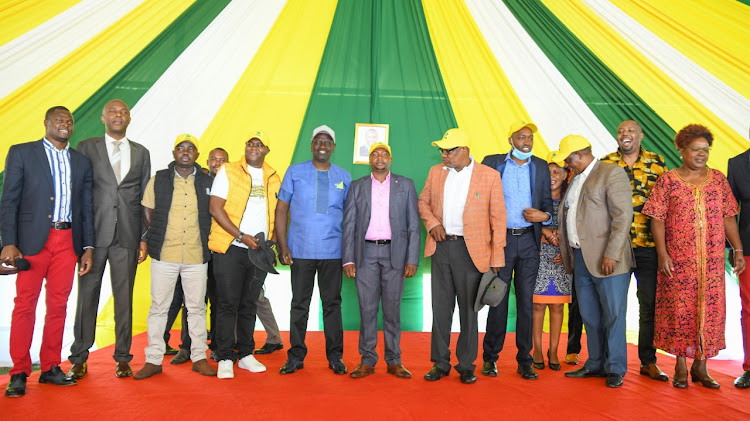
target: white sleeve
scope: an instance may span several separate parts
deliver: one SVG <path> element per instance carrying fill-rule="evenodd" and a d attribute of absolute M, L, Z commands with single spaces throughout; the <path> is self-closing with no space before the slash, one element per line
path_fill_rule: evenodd
<path fill-rule="evenodd" d="M 215 176 L 211 190 L 211 196 L 215 196 L 225 200 L 227 200 L 229 183 L 227 174 L 223 165 Z"/>

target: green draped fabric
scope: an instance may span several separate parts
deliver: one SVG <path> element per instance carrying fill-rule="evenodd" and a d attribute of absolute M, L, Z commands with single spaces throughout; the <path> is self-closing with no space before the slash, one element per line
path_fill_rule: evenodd
<path fill-rule="evenodd" d="M 659 153 L 664 157 L 669 168 L 679 167 L 679 157 L 669 140 L 674 139 L 675 131 L 641 98 L 631 89 L 590 50 L 539 0 L 504 0 L 504 2 L 536 43 L 571 85 L 605 127 L 614 133 L 620 122 L 626 119 L 631 119 L 640 123 L 646 135 L 643 141 L 644 148 Z"/>
<path fill-rule="evenodd" d="M 352 164 L 355 123 L 389 123 L 389 141 L 393 154 L 392 172 L 412 178 L 420 193 L 430 167 L 441 162 L 439 155 L 430 143 L 456 124 L 437 64 L 420 0 L 342 0 L 338 4 L 331 30 L 293 157 L 293 164 L 311 159 L 310 138 L 313 128 L 325 123 L 336 131 L 337 146 L 331 161 L 352 173 L 354 179 L 370 174 L 369 166 Z M 423 306 L 430 306 L 429 302 L 423 304 L 422 271 L 429 271 L 429 260 L 423 260 L 415 277 L 407 279 L 402 304 L 402 326 L 404 330 L 422 331 Z M 342 293 L 343 328 L 350 330 L 359 330 L 359 309 L 354 279 L 344 278 Z M 422 229 L 422 246 L 426 235 Z"/>

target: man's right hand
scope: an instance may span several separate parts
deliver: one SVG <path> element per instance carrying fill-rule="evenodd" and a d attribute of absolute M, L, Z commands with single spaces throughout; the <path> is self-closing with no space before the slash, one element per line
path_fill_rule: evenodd
<path fill-rule="evenodd" d="M 138 264 L 143 263 L 141 262 L 145 261 L 148 256 L 147 246 L 147 242 L 141 241 L 140 244 L 139 249 L 139 253 Z"/>
<path fill-rule="evenodd" d="M 281 252 L 279 256 L 280 262 L 284 265 L 291 265 L 293 264 L 293 260 L 291 254 L 291 253 L 288 247 L 281 247 Z"/>
<path fill-rule="evenodd" d="M 431 229 L 429 233 L 435 241 L 439 242 L 444 241 L 446 237 L 446 233 L 444 227 L 440 224 Z"/>
<path fill-rule="evenodd" d="M 256 238 L 250 235 L 246 234 L 242 236 L 241 242 L 245 245 L 254 250 L 258 249 L 260 247 Z"/>
<path fill-rule="evenodd" d="M 16 263 L 16 259 L 23 258 L 23 255 L 17 247 L 16 245 L 7 245 L 2 248 L 2 252 L 0 254 L 0 262 L 15 267 Z"/>
<path fill-rule="evenodd" d="M 344 266 L 343 267 L 344 273 L 348 278 L 352 278 L 356 277 L 356 267 L 354 263 L 350 264 L 348 264 Z"/>

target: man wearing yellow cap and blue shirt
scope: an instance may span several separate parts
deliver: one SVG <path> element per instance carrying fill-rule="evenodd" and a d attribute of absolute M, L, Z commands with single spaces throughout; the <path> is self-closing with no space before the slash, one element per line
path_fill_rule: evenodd
<path fill-rule="evenodd" d="M 215 376 L 216 372 L 206 361 L 206 307 L 205 300 L 208 262 L 212 256 L 208 247 L 208 238 L 211 227 L 211 216 L 209 212 L 209 201 L 212 179 L 209 175 L 203 173 L 196 161 L 199 155 L 197 138 L 189 134 L 181 134 L 175 141 L 173 153 L 174 160 L 167 169 L 158 171 L 149 181 L 142 200 L 143 216 L 147 229 L 141 240 L 141 255 L 139 262 L 145 261 L 146 253 L 151 257 L 151 288 L 152 302 L 147 320 L 149 345 L 145 350 L 146 362 L 143 368 L 135 374 L 134 379 L 141 380 L 162 372 L 162 361 L 165 350 L 164 332 L 169 308 L 173 297 L 178 276 L 180 276 L 188 315 L 191 350 L 192 370 L 206 376 Z"/>
<path fill-rule="evenodd" d="M 618 165 L 599 161 L 593 155 L 589 141 L 581 135 L 569 135 L 561 140 L 559 153 L 555 158 L 557 163 L 573 170 L 575 175 L 563 198 L 559 211 L 559 240 L 561 253 L 566 272 L 574 274 L 574 282 L 579 308 L 586 330 L 589 357 L 582 368 L 564 374 L 573 378 L 606 377 L 606 387 L 616 388 L 621 386 L 627 369 L 626 327 L 627 294 L 634 257 L 631 245 L 630 229 L 633 218 L 631 187 L 627 174 Z"/>
<path fill-rule="evenodd" d="M 523 379 L 530 380 L 538 379 L 532 363 L 540 368 L 544 368 L 543 355 L 541 363 L 535 363 L 530 353 L 533 347 L 533 294 L 540 262 L 542 226 L 550 224 L 553 207 L 551 195 L 549 166 L 546 161 L 532 155 L 534 135 L 538 128 L 531 122 L 518 121 L 510 125 L 508 137 L 511 148 L 510 153 L 486 156 L 482 163 L 497 170 L 501 174 L 507 217 L 507 236 L 505 250 L 506 265 L 499 273 L 500 278 L 508 281 L 512 278 L 515 285 L 517 316 L 516 325 L 517 371 Z M 483 344 L 483 375 L 497 376 L 496 362 L 504 344 L 508 314 L 508 288 L 505 299 L 496 307 L 490 307 Z"/>
<path fill-rule="evenodd" d="M 468 384 L 476 382 L 474 362 L 478 351 L 478 329 L 477 314 L 474 307 L 482 275 L 491 270 L 496 274 L 505 265 L 504 252 L 506 237 L 506 216 L 502 182 L 499 173 L 491 168 L 475 162 L 469 151 L 469 141 L 467 133 L 461 129 L 449 129 L 442 139 L 431 143 L 439 148 L 443 163 L 432 167 L 418 201 L 419 213 L 429 234 L 425 246 L 425 257 L 432 256 L 431 281 L 433 319 L 431 342 L 431 359 L 435 366 L 424 376 L 427 381 L 437 381 L 450 373 L 450 346 L 451 328 L 454 306 L 458 303 L 461 329 L 456 346 L 458 363 L 455 367 L 462 383 Z"/>

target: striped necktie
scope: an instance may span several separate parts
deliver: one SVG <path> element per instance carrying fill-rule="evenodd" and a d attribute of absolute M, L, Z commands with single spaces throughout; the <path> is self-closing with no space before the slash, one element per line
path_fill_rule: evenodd
<path fill-rule="evenodd" d="M 120 146 L 122 142 L 119 140 L 115 140 L 113 143 L 113 150 L 111 160 L 112 168 L 118 184 L 119 185 L 121 181 L 121 153 Z"/>

